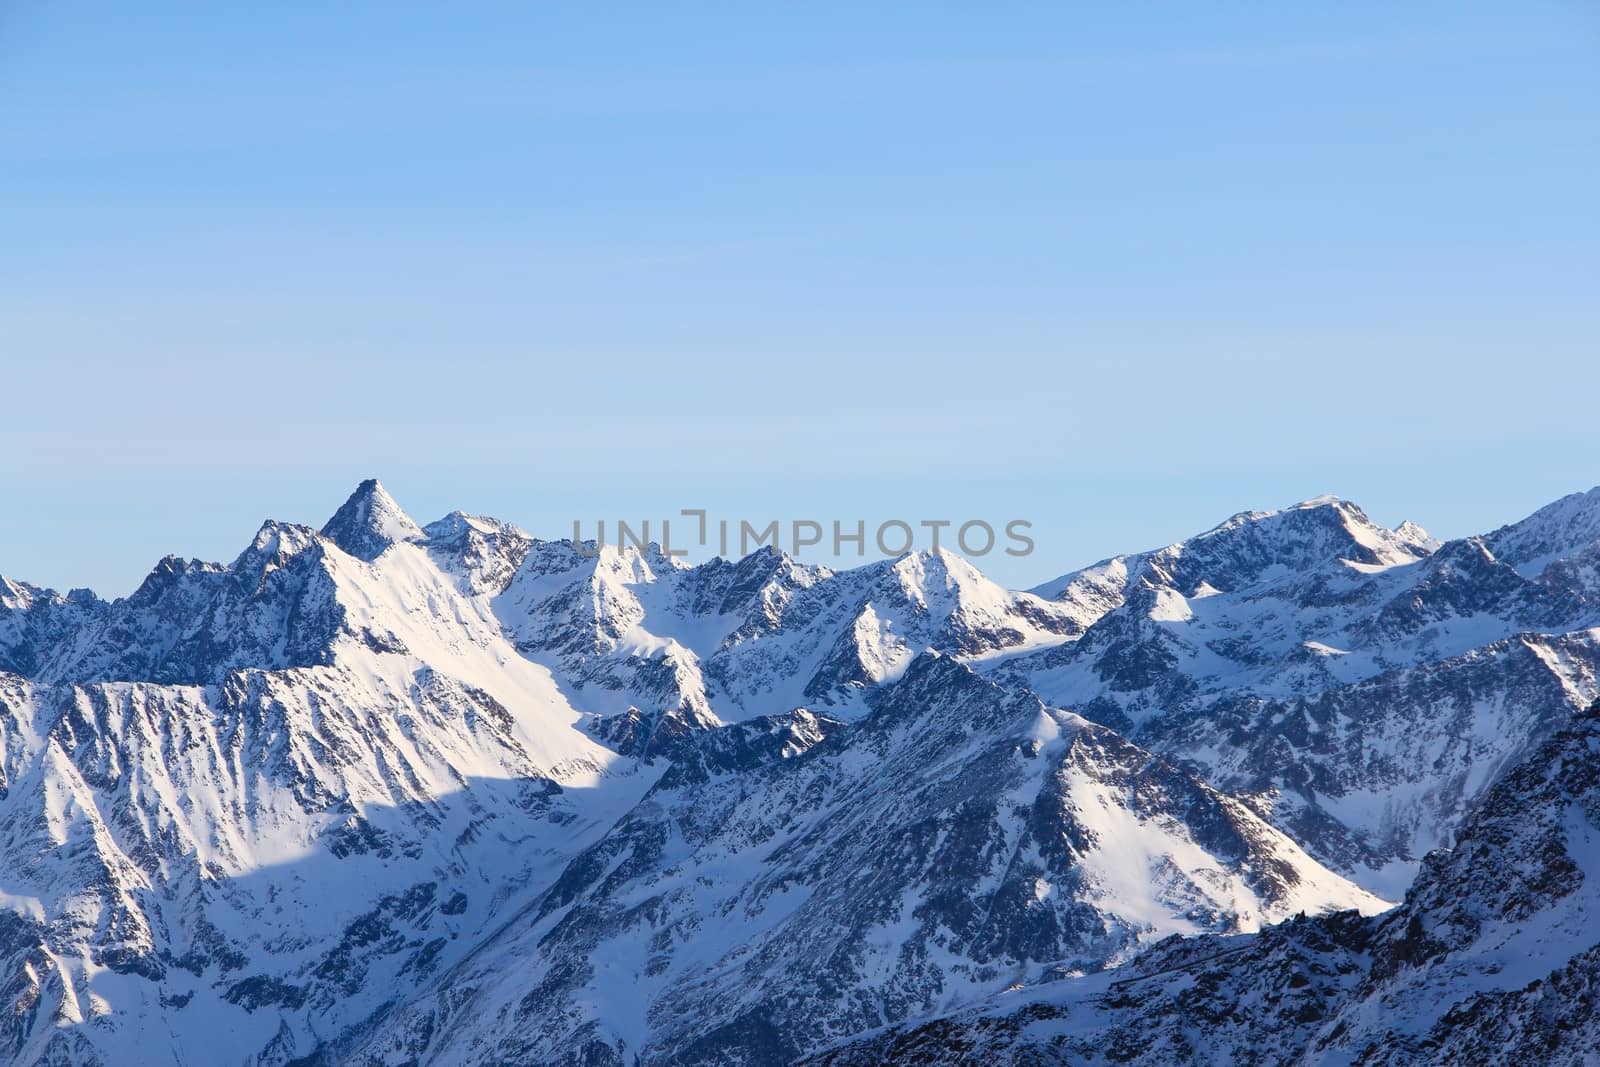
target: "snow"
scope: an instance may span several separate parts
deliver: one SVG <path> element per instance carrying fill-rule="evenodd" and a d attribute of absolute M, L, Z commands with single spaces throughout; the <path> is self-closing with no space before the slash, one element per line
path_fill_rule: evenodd
<path fill-rule="evenodd" d="M 1510 563 L 1523 577 L 1536 578 L 1552 563 L 1600 540 L 1600 486 L 1586 492 L 1571 494 L 1540 509 L 1524 519 L 1485 536 L 1484 540 L 1496 557 Z"/>
<path fill-rule="evenodd" d="M 851 958 L 838 982 L 885 1019 L 914 1005 L 950 1009 L 1043 977 L 1059 961 L 979 955 L 951 894 L 986 922 L 1014 898 L 1020 919 L 1089 906 L 1108 931 L 1075 965 L 1119 964 L 1164 934 L 1256 930 L 1301 911 L 1384 910 L 1432 846 L 1562 709 L 1595 696 L 1600 618 L 1546 616 L 1543 586 L 1482 595 L 1478 556 L 1433 557 L 1438 544 L 1412 523 L 1385 531 L 1336 496 L 1245 514 L 1165 549 L 1113 558 L 1024 594 L 1002 589 L 950 551 L 918 552 L 836 573 L 772 554 L 690 567 L 651 547 L 584 554 L 570 543 L 537 541 L 509 524 L 457 512 L 421 529 L 376 482 L 364 483 L 323 529 L 268 522 L 230 568 L 163 560 L 139 596 L 107 606 L 0 579 L 0 647 L 34 641 L 42 657 L 28 679 L 0 671 L 1 908 L 35 925 L 42 955 L 6 977 L 38 985 L 46 1013 L 106 1019 L 93 1033 L 158 1045 L 198 1063 L 218 1044 L 257 1051 L 284 1034 L 286 1060 L 378 1011 L 434 1010 L 433 1000 L 394 1006 L 395 990 L 427 990 L 445 972 L 474 1017 L 454 1016 L 466 1042 L 515 1032 L 530 980 L 593 964 L 559 994 L 561 1009 L 636 1053 L 670 1031 L 780 999 L 796 959 Z M 797 732 L 734 770 L 711 763 L 709 784 L 671 784 L 676 758 L 602 743 L 597 718 L 631 708 L 678 717 L 693 744 L 800 706 Z M 1526 579 L 1587 545 L 1596 498 L 1584 493 L 1484 539 Z M 1579 904 L 1495 941 L 1495 989 L 1528 979 L 1516 961 L 1583 934 L 1594 908 Z M 1126 714 L 1141 742 L 1203 769 L 1211 783 L 1180 776 L 1155 789 L 1128 786 L 1155 758 L 1066 710 L 1099 700 Z M 1275 741 L 1281 772 L 1318 789 L 1279 789 L 1270 825 L 1215 785 L 1258 790 L 1260 770 L 1238 733 Z M 206 956 L 197 973 L 171 966 L 163 989 L 94 961 L 107 944 Z M 1372 853 L 1314 856 L 1283 831 L 1308 813 L 1331 820 Z M 229 991 L 257 976 L 313 992 L 303 1006 L 246 1010 Z M 916 684 L 931 659 L 990 677 L 940 687 L 886 713 L 879 702 Z M 917 866 L 960 841 L 978 812 L 982 858 L 959 872 Z M 1600 862 L 1592 826 L 1567 826 L 1572 851 L 1591 874 Z M 1260 716 L 1214 728 L 1209 711 L 1234 699 L 1260 702 Z M 1218 824 L 1238 829 L 1248 860 L 1206 843 Z M 1088 841 L 1064 864 L 1037 827 Z M 819 1027 L 860 1027 L 860 1017 L 819 1006 Z M 361 974 L 346 993 L 317 976 L 324 967 Z M 435 977 L 403 970 L 437 941 Z M 567 874 L 583 892 L 553 908 L 551 890 Z M 363 922 L 384 932 L 330 957 Z M 438 895 L 412 913 L 401 902 L 425 883 Z M 194 997 L 183 1015 L 161 1007 L 165 991 Z M 248 966 L 226 966 L 219 945 L 244 953 Z M 462 1043 L 434 1062 L 471 1062 Z M 65 613 L 57 631 L 39 628 L 47 610 Z"/>

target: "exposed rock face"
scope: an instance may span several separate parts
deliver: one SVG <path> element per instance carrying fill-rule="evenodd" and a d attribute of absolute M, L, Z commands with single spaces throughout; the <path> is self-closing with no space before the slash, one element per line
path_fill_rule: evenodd
<path fill-rule="evenodd" d="M 371 563 L 395 543 L 423 538 L 424 533 L 375 478 L 363 482 L 321 530 L 321 534 L 351 556 Z"/>

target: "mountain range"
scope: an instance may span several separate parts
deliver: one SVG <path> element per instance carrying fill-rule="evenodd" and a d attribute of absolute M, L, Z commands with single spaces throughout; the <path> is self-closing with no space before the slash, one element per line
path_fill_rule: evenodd
<path fill-rule="evenodd" d="M 1442 544 L 1411 522 L 1388 530 L 1336 497 L 1240 515 L 1177 545 L 1108 559 L 1025 592 L 1003 590 L 957 554 L 935 549 L 835 572 L 774 551 L 692 565 L 660 552 L 539 540 L 507 522 L 457 513 L 423 526 L 369 480 L 320 528 L 268 521 L 231 564 L 164 558 L 131 596 L 113 601 L 0 578 L 0 1004 L 0 1062 L 23 1064 L 624 1064 L 1252 1062 L 1479 1063 L 1496 1046 L 1551 1049 L 1549 1062 L 1586 1062 L 1600 929 L 1593 920 L 1596 722 L 1584 712 L 1600 692 L 1600 489 L 1573 495 L 1499 530 Z"/>

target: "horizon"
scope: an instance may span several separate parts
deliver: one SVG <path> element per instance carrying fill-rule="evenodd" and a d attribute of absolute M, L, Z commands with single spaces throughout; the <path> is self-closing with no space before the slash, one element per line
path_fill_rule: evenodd
<path fill-rule="evenodd" d="M 1513 525 L 1562 500 L 1600 492 L 1600 485 L 1559 495 L 1524 514 L 1467 533 L 1445 536 L 1424 522 L 1408 517 L 1389 524 L 1372 516 L 1357 499 L 1327 492 L 1276 507 L 1239 509 L 1171 541 L 1124 548 L 1095 559 L 1059 567 L 1043 564 L 1048 573 L 1022 586 L 997 580 L 986 565 L 992 557 L 975 557 L 945 543 L 938 547 L 972 564 L 983 576 L 1012 592 L 1028 592 L 1069 575 L 1117 557 L 1155 551 L 1198 537 L 1238 517 L 1272 515 L 1296 509 L 1341 503 L 1353 505 L 1378 527 L 1393 531 L 1408 523 L 1418 526 L 1441 544 L 1489 533 L 1504 526 Z M 392 499 L 407 517 L 423 529 L 456 515 L 510 524 L 537 541 L 552 543 L 576 543 L 571 536 L 546 536 L 514 518 L 457 507 L 428 520 L 418 516 L 376 476 L 364 479 L 320 520 L 312 521 L 269 516 L 256 525 L 254 533 L 274 523 L 304 527 L 320 532 L 344 505 L 358 497 L 370 481 Z M 103 600 L 112 601 L 130 596 L 165 559 L 229 566 L 249 542 L 246 534 L 231 555 L 207 557 L 168 551 L 155 559 L 125 591 L 111 592 L 87 584 L 47 582 L 0 567 L 0 579 L 19 581 L 59 595 L 86 589 Z M 908 551 L 891 555 L 871 553 L 859 558 L 807 552 L 795 553 L 778 543 L 777 550 L 790 558 L 838 572 L 931 552 L 930 546 L 918 542 Z M 697 566 L 719 558 L 735 562 L 763 549 L 759 544 L 746 553 L 690 552 L 681 565 Z M 647 546 L 660 551 L 660 539 L 648 539 Z M 615 535 L 607 538 L 606 546 L 616 545 Z M 593 519 L 584 520 L 587 529 L 594 529 Z M 585 538 L 581 544 L 594 545 L 594 538 Z M 1041 553 L 1035 552 L 1026 557 L 1030 562 Z M 779 520 L 782 541 L 783 520 Z"/>

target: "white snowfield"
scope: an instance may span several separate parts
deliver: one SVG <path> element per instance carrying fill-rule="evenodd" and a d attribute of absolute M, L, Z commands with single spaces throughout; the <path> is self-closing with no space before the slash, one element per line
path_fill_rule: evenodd
<path fill-rule="evenodd" d="M 980 1003 L 1012 986 L 1121 966 L 1166 935 L 1244 935 L 1301 913 L 1382 912 L 1498 776 L 1597 694 L 1600 628 L 1600 490 L 1573 496 L 1494 534 L 1441 545 L 1409 522 L 1391 532 L 1335 497 L 1238 517 L 1180 545 L 1106 561 L 1023 594 L 999 588 L 959 555 L 936 550 L 834 573 L 769 550 L 692 567 L 652 549 L 589 552 L 462 512 L 421 527 L 374 481 L 364 484 L 321 530 L 270 521 L 231 565 L 164 559 L 134 595 L 112 602 L 0 580 L 0 1062 L 21 1064 L 783 1063 L 881 1026 Z"/>

